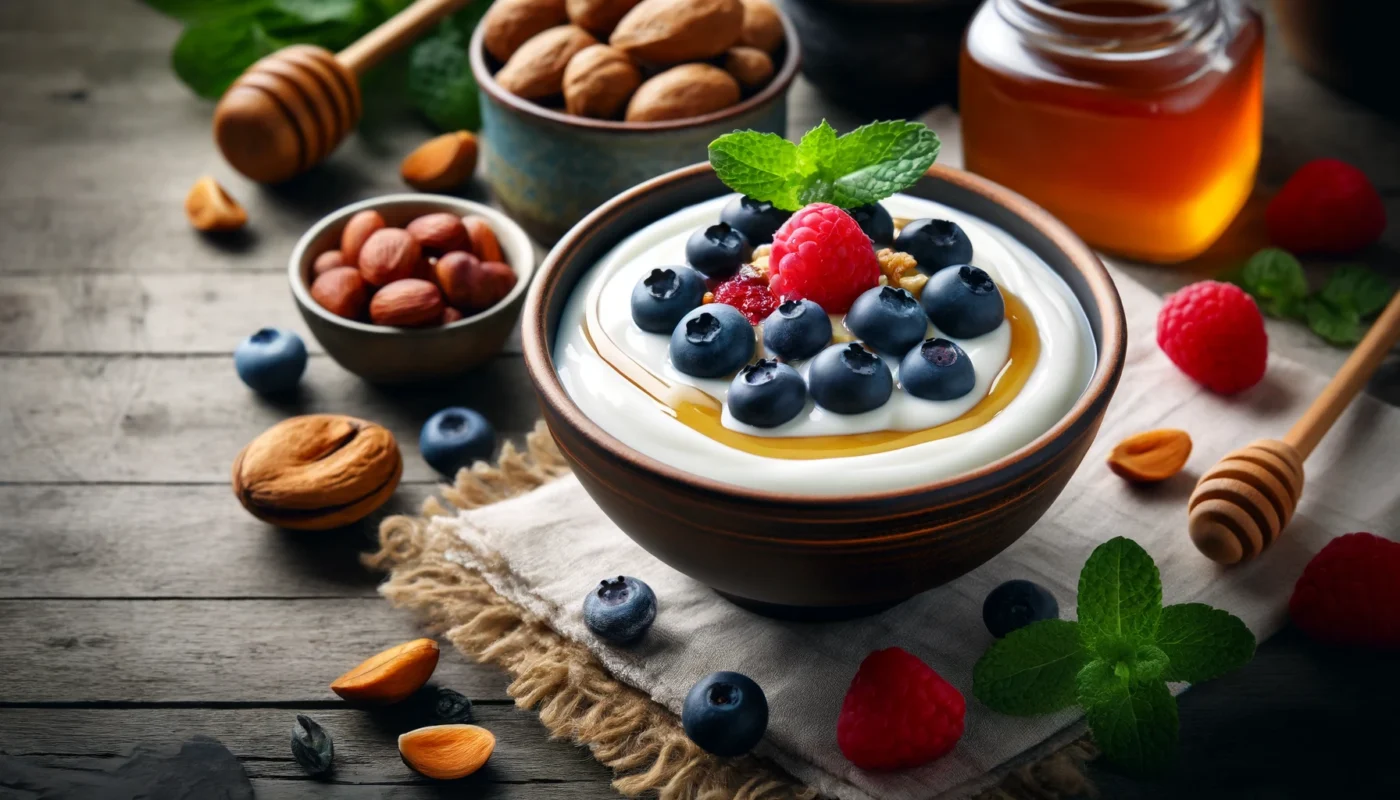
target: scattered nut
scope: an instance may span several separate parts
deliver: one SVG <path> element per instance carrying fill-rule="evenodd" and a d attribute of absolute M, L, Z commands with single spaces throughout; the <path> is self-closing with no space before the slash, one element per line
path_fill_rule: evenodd
<path fill-rule="evenodd" d="M 318 276 L 330 270 L 340 267 L 349 266 L 345 261 L 340 250 L 329 250 L 318 255 L 313 263 L 312 270 L 312 276 Z"/>
<path fill-rule="evenodd" d="M 421 638 L 395 646 L 375 654 L 329 684 L 333 692 L 349 701 L 388 705 L 406 699 L 424 685 L 431 676 L 439 660 L 439 647 L 434 639 Z"/>
<path fill-rule="evenodd" d="M 299 714 L 296 717 L 297 724 L 293 729 L 291 737 L 291 749 L 294 759 L 309 776 L 320 777 L 329 773 L 333 765 L 334 751 L 332 738 L 319 723 L 307 716 Z"/>
<path fill-rule="evenodd" d="M 397 228 L 382 228 L 373 232 L 364 243 L 358 257 L 358 267 L 364 280 L 372 286 L 384 286 L 395 281 L 411 277 L 422 254 L 417 240 L 405 230 Z"/>
<path fill-rule="evenodd" d="M 375 232 L 386 227 L 386 222 L 377 210 L 365 210 L 357 213 L 348 220 L 342 233 L 340 250 L 346 265 L 357 266 L 361 250 L 367 239 Z"/>
<path fill-rule="evenodd" d="M 447 211 L 421 216 L 413 220 L 404 229 L 418 241 L 419 245 L 425 250 L 441 253 L 461 248 L 469 243 L 467 231 L 460 217 Z"/>
<path fill-rule="evenodd" d="M 241 205 L 228 194 L 214 178 L 206 176 L 199 179 L 187 194 L 184 205 L 187 216 L 194 228 L 206 232 L 227 232 L 241 229 L 247 223 L 247 214 Z"/>
<path fill-rule="evenodd" d="M 437 286 L 430 282 L 416 278 L 407 278 L 391 282 L 375 292 L 369 303 L 369 317 L 374 324 L 395 327 L 419 327 L 436 324 L 440 321 L 444 308 L 442 295 Z"/>
<path fill-rule="evenodd" d="M 369 300 L 369 288 L 355 267 L 336 267 L 316 277 L 310 288 L 311 297 L 320 305 L 332 313 L 347 319 L 359 320 L 364 318 Z"/>
<path fill-rule="evenodd" d="M 564 94 L 566 110 L 572 114 L 603 119 L 616 117 L 641 82 L 640 72 L 627 55 L 620 50 L 600 43 L 579 51 L 569 62 L 564 72 L 562 89 Z"/>
<path fill-rule="evenodd" d="M 899 286 L 912 294 L 918 298 L 928 280 L 928 276 L 916 271 L 912 274 L 899 278 L 897 282 Z"/>
<path fill-rule="evenodd" d="M 495 737 L 486 729 L 466 724 L 447 724 L 420 728 L 400 735 L 398 742 L 401 757 L 408 766 L 424 776 L 438 780 L 454 780 L 473 774 L 485 764 L 494 750 Z"/>
<path fill-rule="evenodd" d="M 483 45 L 487 52 L 501 62 L 506 62 L 525 41 L 548 29 L 569 22 L 564 0 L 495 0 L 481 19 Z"/>
<path fill-rule="evenodd" d="M 687 63 L 664 71 L 647 80 L 636 90 L 627 107 L 626 121 L 656 121 L 689 118 L 720 110 L 739 101 L 741 88 L 732 76 L 719 68 L 703 63 Z"/>
<path fill-rule="evenodd" d="M 467 182 L 475 172 L 478 156 L 478 145 L 475 135 L 468 131 L 456 131 L 432 138 L 417 147 L 401 163 L 401 177 L 410 186 L 420 191 L 445 191 L 457 188 Z"/>
<path fill-rule="evenodd" d="M 504 256 L 497 238 L 489 224 L 485 219 L 475 216 L 466 216 L 461 219 L 468 233 L 471 252 L 483 261 L 504 261 Z"/>
<path fill-rule="evenodd" d="M 739 42 L 743 45 L 753 47 L 770 54 L 774 52 L 784 40 L 785 34 L 782 19 L 775 6 L 768 0 L 741 0 L 743 7 L 743 18 Z"/>
<path fill-rule="evenodd" d="M 626 13 L 638 4 L 641 0 L 566 0 L 566 7 L 570 21 L 601 38 L 607 37 Z"/>
<path fill-rule="evenodd" d="M 708 59 L 722 54 L 739 39 L 743 23 L 744 8 L 740 0 L 642 0 L 619 21 L 610 38 L 610 44 L 640 61 L 658 65 L 668 65 Z"/>
<path fill-rule="evenodd" d="M 881 272 L 893 283 L 897 283 L 906 277 L 917 273 L 917 261 L 907 253 L 887 248 L 881 248 L 876 254 Z"/>
<path fill-rule="evenodd" d="M 756 89 L 768 83 L 774 73 L 774 66 L 768 55 L 760 49 L 744 46 L 732 47 L 726 52 L 724 60 L 724 69 L 736 79 L 742 88 L 748 90 Z"/>
<path fill-rule="evenodd" d="M 597 43 L 596 39 L 582 28 L 572 25 L 563 25 L 539 33 L 520 46 L 495 76 L 497 83 L 507 91 L 526 99 L 537 99 L 559 94 L 562 90 L 563 75 L 569 60 L 582 49 Z"/>
<path fill-rule="evenodd" d="M 1188 432 L 1177 429 L 1157 429 L 1130 436 L 1114 447 L 1107 459 L 1108 466 L 1115 473 L 1127 480 L 1137 482 L 1155 482 L 1167 479 L 1178 473 L 1186 464 L 1192 449 L 1192 442 Z"/>

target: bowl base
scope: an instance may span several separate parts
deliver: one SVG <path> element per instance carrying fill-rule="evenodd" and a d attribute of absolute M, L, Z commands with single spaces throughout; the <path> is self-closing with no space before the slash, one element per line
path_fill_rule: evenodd
<path fill-rule="evenodd" d="M 786 621 L 809 622 L 833 622 L 851 620 L 874 615 L 883 612 L 903 603 L 905 599 L 868 604 L 837 606 L 799 606 L 770 603 L 735 596 L 715 589 L 720 596 L 744 609 L 763 616 Z"/>

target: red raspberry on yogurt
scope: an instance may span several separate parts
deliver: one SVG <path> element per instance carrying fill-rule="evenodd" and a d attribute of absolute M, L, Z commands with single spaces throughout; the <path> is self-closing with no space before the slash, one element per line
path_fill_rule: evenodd
<path fill-rule="evenodd" d="M 795 212 L 775 234 L 769 259 L 769 288 L 779 300 L 810 299 L 829 313 L 845 313 L 861 293 L 877 285 L 881 274 L 872 242 L 849 213 L 831 204 L 813 203 Z"/>

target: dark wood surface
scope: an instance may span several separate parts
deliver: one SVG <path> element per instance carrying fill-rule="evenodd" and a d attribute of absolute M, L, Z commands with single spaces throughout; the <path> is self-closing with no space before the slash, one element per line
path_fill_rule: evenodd
<path fill-rule="evenodd" d="M 175 25 L 130 0 L 6 0 L 0 3 L 0 698 L 0 751 L 75 770 L 99 768 L 136 743 L 207 734 L 221 739 L 241 758 L 260 798 L 418 799 L 445 796 L 558 800 L 613 797 L 608 772 L 567 742 L 551 742 L 532 714 L 512 708 L 502 675 L 445 650 L 437 680 L 470 695 L 501 745 L 489 768 L 460 786 L 433 786 L 402 766 L 392 742 L 403 721 L 346 709 L 327 690 L 328 681 L 375 649 L 418 635 L 412 620 L 379 599 L 356 554 L 370 545 L 374 521 L 327 535 L 272 530 L 242 513 L 228 488 L 228 466 L 241 445 L 278 419 L 301 410 L 336 411 L 375 419 L 393 429 L 405 451 L 405 485 L 387 511 L 412 511 L 434 486 L 416 450 L 417 428 L 429 413 L 450 402 L 476 406 L 509 436 L 519 437 L 537 413 L 515 346 L 473 376 L 430 390 L 375 390 L 340 370 L 314 347 L 303 395 L 283 405 L 259 400 L 236 380 L 228 355 L 237 340 L 262 324 L 284 325 L 305 334 L 285 287 L 285 260 L 296 237 L 319 216 L 351 200 L 400 189 L 396 162 L 428 132 L 388 101 L 371 95 L 366 124 L 323 168 L 287 186 L 262 190 L 232 175 L 214 153 L 209 135 L 210 105 L 192 98 L 168 70 Z M 1328 652 L 1287 631 L 1267 644 L 1246 671 L 1191 691 L 1181 699 L 1184 752 L 1180 769 L 1164 781 L 1142 782 L 1100 772 L 1094 775 L 1108 797 L 1242 797 L 1395 796 L 1400 790 L 1392 755 L 1400 745 L 1395 657 Z M 1337 155 L 1365 167 L 1382 191 L 1393 221 L 1400 218 L 1400 127 L 1329 93 L 1299 73 L 1271 48 L 1263 187 L 1273 187 L 1309 156 Z M 224 241 L 201 238 L 190 231 L 179 208 L 190 183 L 206 172 L 220 178 L 250 210 L 250 233 Z M 296 712 L 312 713 L 336 735 L 339 770 L 330 783 L 308 782 L 290 758 L 286 741 Z M 1217 268 L 1251 246 L 1251 211 L 1232 242 L 1194 266 L 1132 271 L 1160 291 Z M 1271 325 L 1276 349 L 1328 370 L 1343 356 L 1290 325 Z M 799 82 L 792 97 L 792 131 L 827 115 L 842 129 L 854 123 Z M 1393 270 L 1400 245 L 1400 224 L 1393 224 L 1372 261 Z M 1400 396 L 1400 370 L 1392 363 L 1372 391 Z"/>

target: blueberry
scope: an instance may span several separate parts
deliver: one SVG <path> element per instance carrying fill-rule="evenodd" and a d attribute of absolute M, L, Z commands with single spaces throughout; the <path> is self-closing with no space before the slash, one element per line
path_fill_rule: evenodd
<path fill-rule="evenodd" d="M 658 605 L 656 595 L 647 584 L 635 578 L 620 576 L 612 580 L 604 580 L 584 598 L 583 616 L 586 627 L 601 639 L 616 644 L 630 644 L 640 639 L 651 626 L 656 616 Z"/>
<path fill-rule="evenodd" d="M 234 350 L 234 362 L 237 373 L 244 383 L 260 394 L 280 394 L 289 392 L 296 387 L 306 368 L 308 356 L 303 341 L 296 333 L 278 328 L 263 328 L 243 340 Z"/>
<path fill-rule="evenodd" d="M 971 339 L 992 332 L 1003 322 L 1005 315 L 1004 300 L 998 287 L 988 274 L 979 268 L 964 264 L 943 269 L 936 273 L 927 281 L 921 295 L 922 305 L 931 322 L 941 332 L 955 339 Z"/>
<path fill-rule="evenodd" d="M 897 356 L 902 355 L 925 337 L 929 322 L 918 300 L 905 289 L 888 286 L 880 286 L 868 290 L 857 297 L 844 319 L 845 327 L 875 351 Z"/>
<path fill-rule="evenodd" d="M 810 300 L 785 300 L 763 323 L 764 344 L 767 349 L 780 358 L 790 360 L 809 358 L 821 351 L 831 341 L 832 329 L 830 318 L 818 304 Z"/>
<path fill-rule="evenodd" d="M 893 388 L 893 381 L 890 371 L 880 357 L 856 343 L 833 345 L 825 349 L 812 362 L 808 374 L 810 394 L 818 405 L 832 412 L 842 414 L 857 414 L 880 407 L 890 398 Z"/>
<path fill-rule="evenodd" d="M 973 366 L 967 354 L 954 342 L 940 338 L 932 338 L 909 350 L 901 362 L 899 374 L 901 385 L 911 395 L 928 400 L 943 401 L 956 399 L 965 395 L 974 388 L 976 378 Z"/>
<path fill-rule="evenodd" d="M 789 365 L 770 359 L 762 359 L 741 369 L 731 383 L 726 401 L 731 414 L 740 422 L 760 428 L 773 428 L 792 419 L 805 407 L 807 394 L 806 385 L 800 374 Z"/>
<path fill-rule="evenodd" d="M 424 460 L 438 472 L 449 477 L 454 476 L 459 469 L 471 466 L 475 461 L 488 459 L 493 455 L 496 444 L 496 434 L 489 422 L 478 412 L 464 407 L 449 407 L 436 412 L 425 422 L 420 432 L 419 448 Z"/>
<path fill-rule="evenodd" d="M 687 375 L 706 378 L 723 376 L 734 373 L 752 357 L 755 345 L 754 330 L 744 315 L 732 306 L 718 303 L 710 303 L 690 311 L 675 326 L 670 339 L 670 358 L 676 369 Z"/>
<path fill-rule="evenodd" d="M 758 684 L 746 676 L 735 672 L 723 671 L 710 674 L 696 683 L 689 692 L 683 705 L 682 724 L 686 735 L 698 746 L 711 754 L 727 757 L 740 756 L 752 750 L 763 737 L 768 723 L 769 711 L 766 697 Z"/>
<path fill-rule="evenodd" d="M 912 221 L 902 229 L 894 244 L 895 249 L 909 254 L 914 258 L 920 271 L 930 275 L 945 267 L 970 263 L 973 253 L 971 242 L 961 227 L 951 221 L 925 218 Z"/>
<path fill-rule="evenodd" d="M 894 242 L 894 232 L 893 219 L 887 210 L 879 203 L 872 203 L 867 205 L 846 210 L 857 222 L 861 228 L 877 247 L 888 247 Z"/>
<path fill-rule="evenodd" d="M 686 313 L 700 305 L 707 290 L 704 277 L 699 273 L 687 267 L 666 267 L 653 269 L 635 285 L 631 295 L 631 310 L 633 321 L 642 330 L 654 333 L 669 333 Z"/>
<path fill-rule="evenodd" d="M 747 196 L 733 198 L 720 213 L 721 221 L 740 231 L 752 246 L 771 243 L 775 233 L 790 216 L 792 212 L 776 208 L 769 202 L 755 200 Z"/>
<path fill-rule="evenodd" d="M 752 246 L 741 232 L 724 222 L 697 230 L 688 239 L 685 248 L 686 259 L 690 266 L 710 278 L 723 278 L 733 274 L 751 258 Z"/>
<path fill-rule="evenodd" d="M 1001 638 L 1015 630 L 1037 621 L 1058 618 L 1059 608 L 1056 599 L 1049 591 L 1037 584 L 1027 580 L 1015 579 L 1003 583 L 988 594 L 983 605 L 983 617 L 986 627 L 993 636 Z"/>

